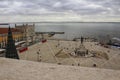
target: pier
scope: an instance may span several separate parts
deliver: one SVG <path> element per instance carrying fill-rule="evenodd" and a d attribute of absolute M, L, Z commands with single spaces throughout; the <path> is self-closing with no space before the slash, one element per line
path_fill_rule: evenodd
<path fill-rule="evenodd" d="M 36 32 L 36 34 L 64 34 L 66 32 Z"/>

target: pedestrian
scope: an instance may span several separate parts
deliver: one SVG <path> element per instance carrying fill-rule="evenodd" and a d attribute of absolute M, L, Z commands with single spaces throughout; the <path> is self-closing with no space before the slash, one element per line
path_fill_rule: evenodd
<path fill-rule="evenodd" d="M 39 55 L 39 52 L 36 53 Z"/>
<path fill-rule="evenodd" d="M 74 66 L 74 64 L 71 65 Z"/>
<path fill-rule="evenodd" d="M 93 67 L 96 67 L 98 65 L 94 64 L 93 63 Z"/>

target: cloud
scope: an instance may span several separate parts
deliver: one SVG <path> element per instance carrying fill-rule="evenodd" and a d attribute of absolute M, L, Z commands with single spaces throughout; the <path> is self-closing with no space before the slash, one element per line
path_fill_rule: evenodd
<path fill-rule="evenodd" d="M 45 16 L 51 15 L 49 16 L 54 15 L 58 16 L 61 15 L 61 16 L 71 14 L 81 16 L 101 16 L 99 15 L 104 16 L 105 15 L 112 16 L 120 16 L 120 0 L 0 0 L 0 15 L 47 15 Z"/>

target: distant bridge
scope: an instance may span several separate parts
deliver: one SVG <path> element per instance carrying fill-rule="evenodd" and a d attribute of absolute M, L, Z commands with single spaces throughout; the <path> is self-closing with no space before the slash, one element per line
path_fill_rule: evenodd
<path fill-rule="evenodd" d="M 0 23 L 0 25 L 10 25 L 7 23 Z"/>

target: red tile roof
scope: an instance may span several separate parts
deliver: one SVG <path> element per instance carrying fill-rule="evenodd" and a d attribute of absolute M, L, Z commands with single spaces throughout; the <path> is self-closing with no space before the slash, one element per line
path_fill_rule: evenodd
<path fill-rule="evenodd" d="M 0 28 L 0 34 L 3 34 L 8 33 L 8 28 Z M 11 28 L 12 32 L 20 32 L 20 30 L 19 29 Z"/>

